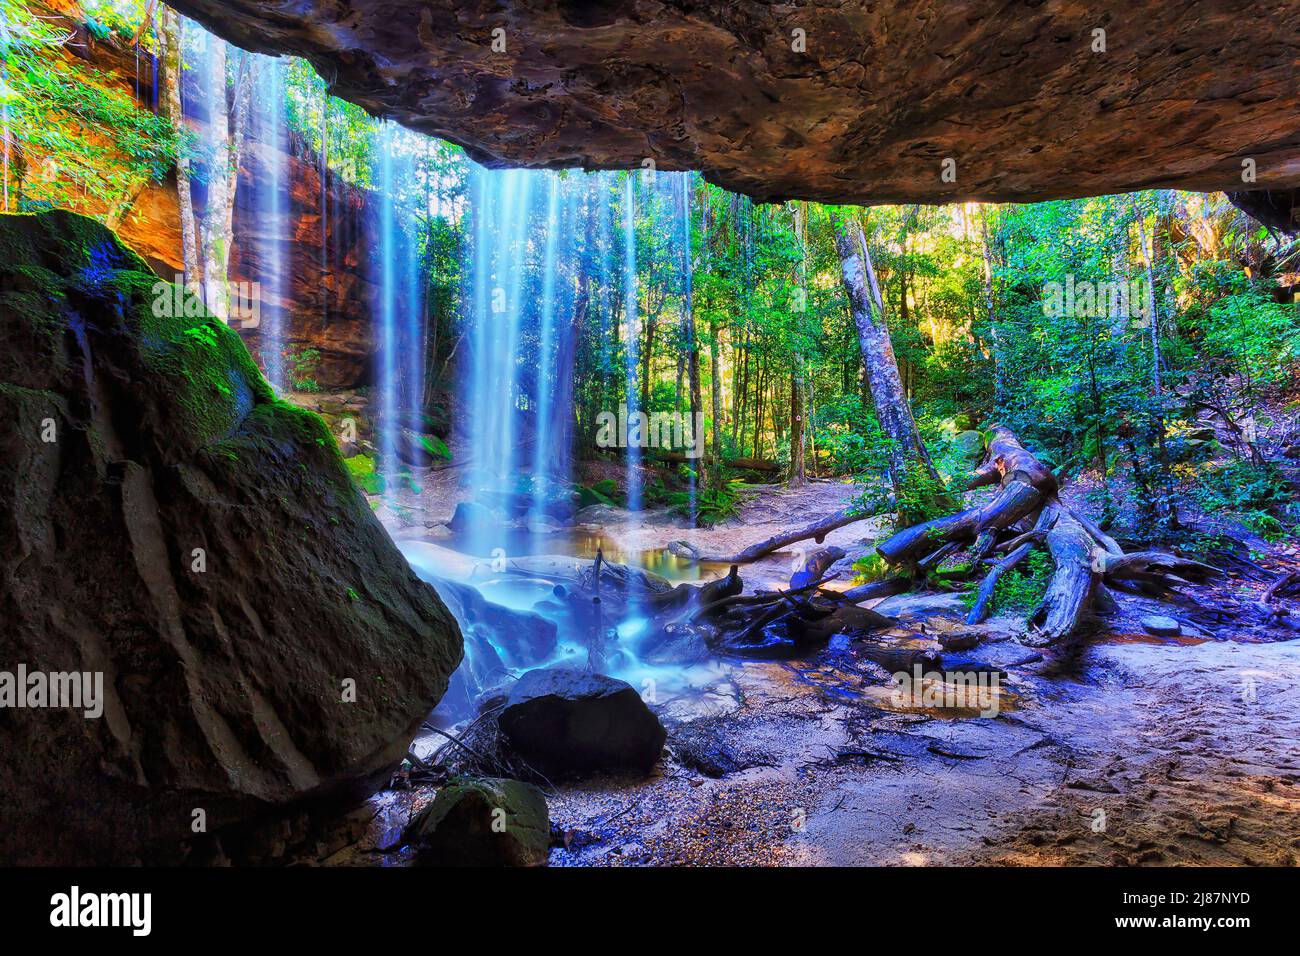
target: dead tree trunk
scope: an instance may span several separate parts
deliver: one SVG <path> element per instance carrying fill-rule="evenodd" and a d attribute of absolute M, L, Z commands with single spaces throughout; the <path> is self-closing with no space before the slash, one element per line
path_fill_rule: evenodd
<path fill-rule="evenodd" d="M 834 222 L 835 244 L 841 265 L 841 278 L 857 330 L 869 392 L 889 447 L 889 472 L 902 520 L 907 520 L 906 511 L 933 512 L 951 504 L 919 434 L 906 397 L 888 328 L 884 320 L 883 307 L 873 266 L 860 227 L 841 216 Z"/>
<path fill-rule="evenodd" d="M 924 573 L 964 548 L 969 549 L 975 566 L 998 547 L 1009 552 L 988 569 L 966 623 L 977 624 L 987 616 L 998 578 L 1024 560 L 1035 547 L 1045 546 L 1056 567 L 1042 601 L 1030 618 L 1029 643 L 1049 645 L 1073 634 L 1107 584 L 1154 593 L 1181 583 L 1199 583 L 1220 572 L 1216 568 L 1161 552 L 1126 553 L 1082 514 L 1077 514 L 1060 500 L 1055 476 L 1006 427 L 996 426 L 990 433 L 984 464 L 973 474 L 969 490 L 997 483 L 1000 490 L 986 503 L 903 530 L 877 546 L 877 550 L 888 563 Z"/>

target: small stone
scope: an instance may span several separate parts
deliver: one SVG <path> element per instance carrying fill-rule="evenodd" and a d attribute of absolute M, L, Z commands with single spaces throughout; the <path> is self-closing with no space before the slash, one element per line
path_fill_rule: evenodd
<path fill-rule="evenodd" d="M 1180 623 L 1171 617 L 1159 615 L 1149 615 L 1140 619 L 1141 626 L 1149 633 L 1156 636 L 1178 636 L 1182 631 Z"/>
<path fill-rule="evenodd" d="M 977 646 L 984 636 L 982 631 L 974 629 L 959 629 L 938 634 L 936 638 L 944 650 L 952 652 L 971 650 Z"/>

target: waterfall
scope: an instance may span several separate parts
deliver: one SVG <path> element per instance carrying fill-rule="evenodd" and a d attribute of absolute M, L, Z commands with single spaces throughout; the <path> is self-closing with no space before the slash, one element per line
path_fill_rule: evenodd
<path fill-rule="evenodd" d="M 380 226 L 379 249 L 380 325 L 378 341 L 380 406 L 378 443 L 380 472 L 384 477 L 387 489 L 391 490 L 398 473 L 397 447 L 400 425 L 398 410 L 399 381 L 397 371 L 398 339 L 397 311 L 398 301 L 396 205 L 394 195 L 394 165 L 391 122 L 381 122 L 378 131 Z"/>
<path fill-rule="evenodd" d="M 523 435 L 520 423 L 521 373 L 520 343 L 525 312 L 524 288 L 529 252 L 529 206 L 535 174 L 519 170 L 495 172 L 474 169 L 472 311 L 470 318 L 473 360 L 468 381 L 470 484 L 473 493 L 490 506 L 509 506 L 516 490 L 515 476 Z M 480 538 L 479 545 L 498 546 Z"/>
<path fill-rule="evenodd" d="M 259 328 L 260 357 L 265 376 L 279 392 L 294 386 L 286 377 L 285 312 L 291 290 L 284 253 L 290 238 L 288 199 L 288 144 L 285 132 L 283 62 L 280 58 L 258 56 L 252 66 L 257 70 L 251 104 L 252 148 L 258 148 L 263 174 L 253 176 L 252 219 L 250 225 L 255 234 L 261 268 L 258 273 L 261 308 Z"/>
<path fill-rule="evenodd" d="M 567 478 L 567 464 L 556 455 L 552 434 L 558 423 L 553 416 L 553 405 L 559 372 L 559 358 L 556 347 L 556 295 L 558 256 L 557 250 L 562 240 L 559 215 L 560 183 L 558 176 L 550 174 L 548 178 L 548 195 L 544 226 L 544 253 L 542 264 L 539 341 L 534 408 L 535 416 L 535 436 L 532 460 L 533 478 L 533 510 L 539 517 L 545 514 L 548 500 L 552 497 L 551 480 Z"/>
<path fill-rule="evenodd" d="M 390 496 L 403 485 L 415 490 L 408 467 L 418 459 L 423 393 L 424 359 L 423 302 L 419 250 L 415 232 L 414 212 L 408 199 L 415 182 L 411 137 L 390 121 L 379 122 L 375 137 L 376 145 L 380 235 L 377 262 L 380 301 L 376 377 L 379 394 L 378 448 L 379 468 Z"/>

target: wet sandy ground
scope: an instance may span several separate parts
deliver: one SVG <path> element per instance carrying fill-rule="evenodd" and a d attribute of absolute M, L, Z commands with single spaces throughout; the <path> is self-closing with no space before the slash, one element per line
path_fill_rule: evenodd
<path fill-rule="evenodd" d="M 967 657 L 1003 671 L 1004 705 L 996 717 L 954 716 L 950 710 L 898 706 L 851 644 L 834 642 L 807 661 L 731 664 L 707 684 L 654 704 L 669 731 L 667 754 L 655 776 L 645 780 L 605 778 L 548 792 L 552 824 L 562 835 L 550 865 L 1041 865 L 1296 864 L 1300 846 L 1300 644 L 1154 638 L 1104 629 L 1070 649 L 1039 651 L 1005 640 L 981 646 Z M 840 508 L 853 495 L 850 486 L 821 485 L 764 497 L 748 505 L 745 525 L 693 533 L 700 547 L 736 549 Z M 388 798 L 365 840 L 330 862 L 403 863 L 401 854 L 377 854 L 406 816 L 433 795 L 432 790 Z M 767 586 L 787 579 L 792 555 L 784 552 L 743 570 L 747 586 Z M 657 545 L 685 534 L 673 528 L 626 529 L 627 548 Z M 960 617 L 950 606 L 907 626 L 927 641 Z M 835 531 L 827 541 L 860 553 L 867 522 Z M 1113 622 L 1123 631 L 1135 608 Z"/>
<path fill-rule="evenodd" d="M 668 702 L 660 710 L 670 730 L 668 756 L 658 776 L 643 782 L 607 780 L 559 789 L 549 796 L 553 822 L 566 832 L 568 847 L 552 851 L 552 865 L 667 864 L 729 865 L 1210 864 L 1294 865 L 1300 850 L 1300 723 L 1294 705 L 1300 685 L 1300 645 L 1212 643 L 1193 645 L 1136 643 L 1098 644 L 1086 650 L 1079 674 L 1043 677 L 1053 659 L 1008 669 L 1019 706 L 990 719 L 894 712 L 872 699 L 850 700 L 806 680 L 794 664 L 753 664 L 740 667 L 708 696 L 715 716 L 700 713 L 699 701 Z M 695 722 L 743 768 L 716 778 L 691 765 Z"/>

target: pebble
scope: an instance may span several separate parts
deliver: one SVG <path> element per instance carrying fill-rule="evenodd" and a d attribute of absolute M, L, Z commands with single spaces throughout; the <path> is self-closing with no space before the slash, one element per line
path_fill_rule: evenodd
<path fill-rule="evenodd" d="M 1178 636 L 1182 630 L 1180 623 L 1176 620 L 1170 617 L 1158 615 L 1151 615 L 1142 617 L 1140 622 L 1143 628 L 1149 633 L 1156 636 Z"/>

